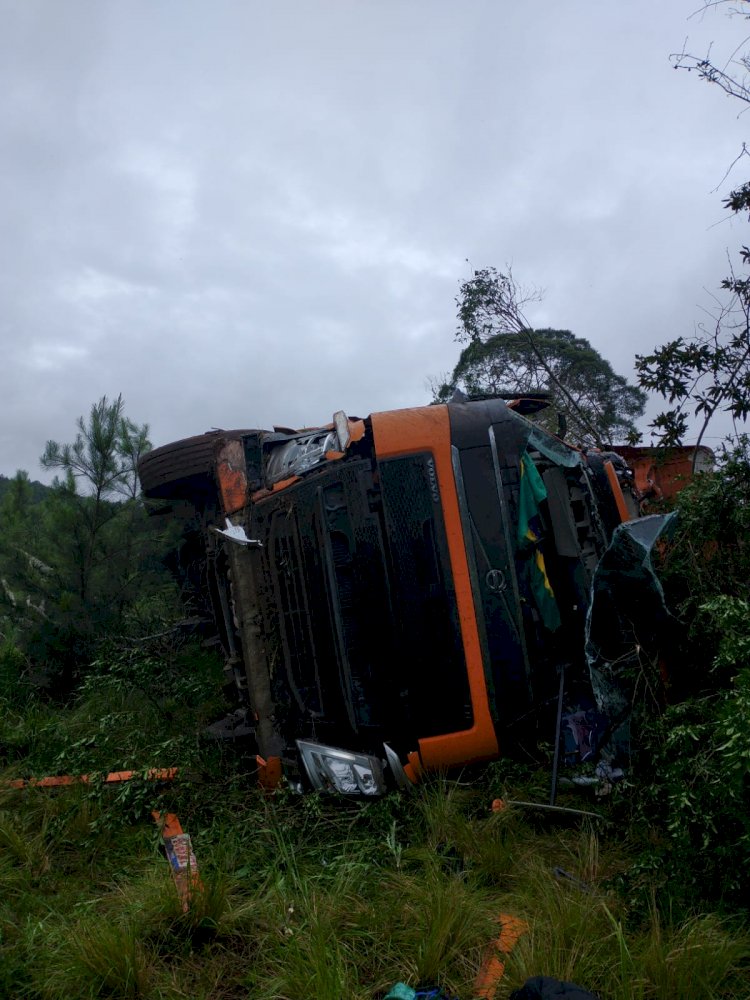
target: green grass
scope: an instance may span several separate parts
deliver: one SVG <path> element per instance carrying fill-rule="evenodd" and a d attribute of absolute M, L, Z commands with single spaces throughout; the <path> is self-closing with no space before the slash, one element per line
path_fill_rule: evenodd
<path fill-rule="evenodd" d="M 171 1000 L 364 1000 L 382 996 L 395 981 L 439 986 L 463 1000 L 473 997 L 476 975 L 498 933 L 498 916 L 511 913 L 525 920 L 529 929 L 510 953 L 497 996 L 501 1000 L 530 976 L 543 974 L 574 981 L 610 1000 L 742 1000 L 750 997 L 750 939 L 746 915 L 683 905 L 635 899 L 620 891 L 646 834 L 615 823 L 592 826 L 512 808 L 492 814 L 492 797 L 527 798 L 540 794 L 546 778 L 497 764 L 471 781 L 435 777 L 409 795 L 393 794 L 380 801 L 357 803 L 255 791 L 249 762 L 196 736 L 208 711 L 206 700 L 166 701 L 119 683 L 101 683 L 67 709 L 30 702 L 22 708 L 0 707 L 0 745 L 6 778 L 71 763 L 83 770 L 178 764 L 187 770 L 170 786 L 137 781 L 128 786 L 0 790 L 0 995 L 25 1000 L 87 1000 L 100 997 Z M 192 837 L 204 884 L 187 913 L 182 912 L 149 810 L 155 808 L 175 810 Z M 209 665 L 204 691 L 212 692 Z"/>

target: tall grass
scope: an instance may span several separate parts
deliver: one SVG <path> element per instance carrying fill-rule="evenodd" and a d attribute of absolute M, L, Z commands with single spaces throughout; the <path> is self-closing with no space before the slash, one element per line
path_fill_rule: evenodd
<path fill-rule="evenodd" d="M 101 688 L 60 712 L 37 705 L 0 711 L 0 744 L 5 745 L 6 776 L 35 772 L 50 762 L 78 762 L 83 771 L 89 752 L 96 766 L 117 767 L 124 747 L 139 764 L 190 764 L 190 772 L 171 786 L 134 784 L 129 792 L 95 785 L 53 790 L 0 788 L 0 996 L 32 1000 L 85 1000 L 96 997 L 178 1000 L 361 1000 L 382 996 L 395 981 L 443 987 L 448 994 L 468 1000 L 475 995 L 475 980 L 497 937 L 500 914 L 514 914 L 529 926 L 508 957 L 496 997 L 502 1000 L 528 977 L 542 974 L 573 981 L 611 1000 L 750 1000 L 750 945 L 746 923 L 652 906 L 645 916 L 615 891 L 613 877 L 626 863 L 627 841 L 605 826 L 603 835 L 574 821 L 560 823 L 511 808 L 493 814 L 488 807 L 497 790 L 490 782 L 433 779 L 413 791 L 364 804 L 278 793 L 269 797 L 254 791 L 243 756 L 226 753 L 196 737 L 204 708 L 168 706 L 172 721 L 148 699 L 119 682 L 104 701 Z M 148 812 L 153 806 L 177 811 L 192 837 L 204 886 L 183 913 Z M 178 759 L 158 758 L 166 749 Z"/>

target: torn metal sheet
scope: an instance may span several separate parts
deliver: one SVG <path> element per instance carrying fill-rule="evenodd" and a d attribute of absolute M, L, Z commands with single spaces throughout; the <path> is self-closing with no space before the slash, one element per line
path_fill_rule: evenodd
<path fill-rule="evenodd" d="M 650 655 L 656 638 L 660 637 L 662 642 L 676 621 L 667 608 L 662 586 L 653 567 L 652 556 L 655 545 L 673 530 L 677 513 L 652 515 L 621 524 L 614 532 L 611 543 L 601 558 L 595 571 L 585 630 L 585 649 L 592 689 L 597 708 L 609 721 L 609 732 L 600 742 L 600 752 L 610 760 L 627 760 L 630 754 L 631 724 L 636 679 Z"/>
<path fill-rule="evenodd" d="M 226 525 L 225 529 L 221 529 L 215 526 L 211 527 L 214 533 L 232 542 L 243 546 L 262 547 L 263 543 L 256 539 L 252 539 L 248 537 L 243 526 L 232 524 L 231 520 L 227 517 L 225 520 Z"/>

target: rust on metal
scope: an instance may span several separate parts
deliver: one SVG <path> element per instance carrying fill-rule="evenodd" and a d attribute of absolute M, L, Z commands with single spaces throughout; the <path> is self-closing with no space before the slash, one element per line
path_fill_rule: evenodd
<path fill-rule="evenodd" d="M 258 764 L 258 781 L 261 787 L 266 791 L 270 791 L 276 788 L 280 783 L 282 776 L 282 762 L 280 757 L 276 756 L 270 756 L 266 759 L 256 754 L 256 761 Z"/>
<path fill-rule="evenodd" d="M 255 503 L 278 492 L 283 490 L 299 481 L 301 477 L 297 475 L 293 475 L 288 478 L 275 483 L 269 488 L 264 487 L 254 492 L 250 497 L 251 502 Z"/>
<path fill-rule="evenodd" d="M 247 485 L 246 466 L 243 445 L 241 440 L 229 440 L 222 445 L 218 452 L 216 462 L 216 473 L 224 512 L 228 515 L 235 513 L 245 507 L 247 496 Z"/>

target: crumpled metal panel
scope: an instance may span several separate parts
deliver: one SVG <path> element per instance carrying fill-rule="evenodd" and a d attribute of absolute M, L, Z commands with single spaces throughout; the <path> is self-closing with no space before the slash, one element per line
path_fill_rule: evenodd
<path fill-rule="evenodd" d="M 653 566 L 652 555 L 654 548 L 673 528 L 677 513 L 653 515 L 624 523 L 616 528 L 609 546 L 602 556 L 594 574 L 585 631 L 585 650 L 593 693 L 598 710 L 608 717 L 610 725 L 609 740 L 602 753 L 610 759 L 626 759 L 630 754 L 631 721 L 635 693 L 641 671 L 648 668 L 649 646 L 658 635 L 663 640 L 666 628 L 675 621 L 666 605 L 663 589 Z"/>

